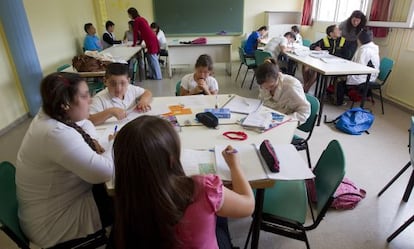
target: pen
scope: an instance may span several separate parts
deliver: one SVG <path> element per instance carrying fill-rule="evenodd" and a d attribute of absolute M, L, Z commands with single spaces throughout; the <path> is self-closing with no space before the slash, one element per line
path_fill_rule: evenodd
<path fill-rule="evenodd" d="M 218 103 L 218 95 L 215 95 L 215 109 L 218 109 L 219 104 Z"/>
<path fill-rule="evenodd" d="M 226 150 L 225 152 L 228 154 L 234 154 L 239 152 L 235 149 L 231 150 Z"/>
<path fill-rule="evenodd" d="M 118 126 L 116 125 L 115 124 L 114 131 L 114 135 L 117 131 Z"/>

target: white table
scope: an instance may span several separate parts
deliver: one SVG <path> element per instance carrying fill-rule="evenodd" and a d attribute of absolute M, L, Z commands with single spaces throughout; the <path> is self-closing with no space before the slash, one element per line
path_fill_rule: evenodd
<path fill-rule="evenodd" d="M 320 102 L 320 106 L 318 120 L 317 124 L 319 127 L 322 114 L 323 110 L 325 93 L 327 86 L 328 78 L 336 76 L 358 75 L 365 74 L 367 75 L 367 80 L 365 84 L 365 90 L 362 98 L 361 105 L 363 108 L 368 88 L 368 82 L 370 81 L 370 77 L 372 73 L 377 73 L 378 69 L 370 67 L 334 56 L 330 56 L 331 62 L 325 62 L 320 58 L 315 58 L 308 55 L 304 56 L 300 56 L 293 53 L 285 53 L 291 59 L 310 68 L 318 73 L 318 80 L 316 94 Z"/>
<path fill-rule="evenodd" d="M 229 75 L 231 75 L 231 41 L 208 41 L 207 44 L 181 44 L 177 41 L 174 42 L 168 43 L 168 49 L 169 59 L 168 67 L 169 77 L 172 78 L 172 69 L 175 68 L 190 67 L 194 67 L 197 59 L 201 54 L 207 54 L 211 56 L 213 60 L 213 63 L 226 63 L 226 70 Z"/>

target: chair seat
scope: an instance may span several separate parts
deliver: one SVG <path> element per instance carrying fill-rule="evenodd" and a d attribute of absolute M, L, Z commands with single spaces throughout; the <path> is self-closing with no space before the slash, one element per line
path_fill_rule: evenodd
<path fill-rule="evenodd" d="M 246 66 L 250 67 L 248 68 L 252 68 L 256 67 L 256 61 L 254 59 L 246 58 Z"/>
<path fill-rule="evenodd" d="M 380 89 L 381 88 L 381 84 L 377 82 L 370 82 L 368 83 L 369 87 L 369 88 L 374 89 Z"/>

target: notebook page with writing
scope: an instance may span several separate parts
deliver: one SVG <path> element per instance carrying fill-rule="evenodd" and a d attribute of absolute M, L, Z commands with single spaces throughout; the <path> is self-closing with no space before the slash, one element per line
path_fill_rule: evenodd
<path fill-rule="evenodd" d="M 181 161 L 184 171 L 187 176 L 205 174 L 216 174 L 215 160 L 214 153 L 208 150 L 182 149 L 180 161 Z"/>
<path fill-rule="evenodd" d="M 243 97 L 236 95 L 235 95 L 222 107 L 229 108 L 231 112 L 246 114 L 252 113 L 253 112 L 257 110 L 262 105 L 262 101 L 258 99 L 248 98 Z"/>

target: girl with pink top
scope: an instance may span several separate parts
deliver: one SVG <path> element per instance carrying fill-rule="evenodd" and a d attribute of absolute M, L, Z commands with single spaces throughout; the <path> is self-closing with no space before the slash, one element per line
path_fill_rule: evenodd
<path fill-rule="evenodd" d="M 114 231 L 116 248 L 178 248 L 231 248 L 231 244 L 225 219 L 216 217 L 244 217 L 252 214 L 254 207 L 254 197 L 250 187 L 240 168 L 239 157 L 230 145 L 222 153 L 231 171 L 233 190 L 227 189 L 217 175 L 201 175 L 186 177 L 180 161 L 180 143 L 178 135 L 170 123 L 160 118 L 152 116 L 142 116 L 130 122 L 121 129 L 117 135 L 114 144 L 115 182 L 115 203 L 116 209 Z"/>

